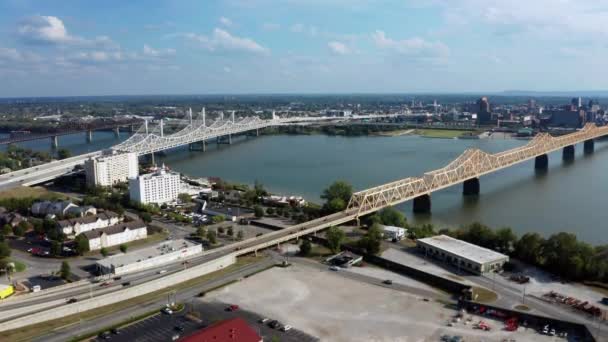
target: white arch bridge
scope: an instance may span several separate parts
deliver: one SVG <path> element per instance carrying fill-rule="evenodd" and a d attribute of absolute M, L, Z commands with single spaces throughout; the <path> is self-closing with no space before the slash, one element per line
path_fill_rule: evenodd
<path fill-rule="evenodd" d="M 273 126 L 300 125 L 328 121 L 350 121 L 389 118 L 397 117 L 401 114 L 358 115 L 345 117 L 298 117 L 280 118 L 273 113 L 272 118 L 265 120 L 255 116 L 236 119 L 233 111 L 230 118 L 225 119 L 223 113 L 208 126 L 206 122 L 205 109 L 203 109 L 197 118 L 193 118 L 191 108 L 188 113 L 188 120 L 178 120 L 170 121 L 180 124 L 185 124 L 185 127 L 172 134 L 165 134 L 165 121 L 161 119 L 157 125 L 152 126 L 147 121 L 129 138 L 111 149 L 122 152 L 132 152 L 142 155 L 196 143 L 204 143 L 208 140 L 226 137 L 230 140 L 232 135 L 253 131 Z"/>

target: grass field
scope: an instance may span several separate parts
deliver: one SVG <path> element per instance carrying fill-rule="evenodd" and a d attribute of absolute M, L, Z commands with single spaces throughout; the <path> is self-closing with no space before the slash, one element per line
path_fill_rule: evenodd
<path fill-rule="evenodd" d="M 443 138 L 447 139 L 454 138 L 458 137 L 466 133 L 471 133 L 472 131 L 463 130 L 431 129 L 417 129 L 414 133 L 424 137 L 435 138 Z"/>
<path fill-rule="evenodd" d="M 23 262 L 11 259 L 10 258 L 10 262 L 14 263 L 15 267 L 14 272 L 22 272 L 26 270 L 26 264 L 23 263 Z"/>
<path fill-rule="evenodd" d="M 62 197 L 66 197 L 60 194 L 50 191 L 42 187 L 30 187 L 21 186 L 14 188 L 0 192 L 0 199 L 17 198 L 26 198 L 30 197 L 37 198 Z"/>
<path fill-rule="evenodd" d="M 216 278 L 234 271 L 239 268 L 256 262 L 264 258 L 262 257 L 245 256 L 237 259 L 236 263 L 223 269 L 164 289 L 128 300 L 106 306 L 96 309 L 83 312 L 58 319 L 28 326 L 21 328 L 3 332 L 0 335 L 0 341 L 30 341 L 35 337 L 44 335 L 52 331 L 76 324 L 81 320 L 85 321 L 105 316 L 128 308 L 137 306 L 166 297 L 168 293 L 193 287 L 203 282 Z"/>

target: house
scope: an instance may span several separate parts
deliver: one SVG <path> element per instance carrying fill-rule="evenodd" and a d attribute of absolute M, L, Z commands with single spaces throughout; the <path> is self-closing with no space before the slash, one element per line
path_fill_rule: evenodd
<path fill-rule="evenodd" d="M 90 250 L 96 250 L 126 243 L 136 240 L 147 238 L 147 228 L 144 222 L 138 220 L 136 221 L 124 222 L 103 228 L 96 229 L 82 233 L 88 240 Z"/>
<path fill-rule="evenodd" d="M 403 239 L 407 233 L 407 229 L 400 227 L 381 225 L 384 237 L 388 240 L 394 241 L 398 241 Z"/>
<path fill-rule="evenodd" d="M 14 227 L 18 225 L 23 221 L 27 221 L 27 219 L 17 213 L 7 212 L 3 212 L 1 213 L 0 214 L 0 225 L 3 226 L 8 224 L 12 227 Z"/>
<path fill-rule="evenodd" d="M 38 216 L 47 216 L 51 217 L 56 216 L 63 216 L 72 215 L 77 216 L 94 215 L 98 212 L 95 207 L 89 206 L 80 207 L 70 201 L 57 201 L 53 202 L 49 201 L 42 201 L 33 203 L 31 210 L 32 214 Z"/>
<path fill-rule="evenodd" d="M 180 342 L 200 342 L 204 341 L 223 342 L 262 342 L 263 340 L 261 336 L 243 319 L 239 317 L 229 319 L 217 322 L 203 329 L 193 333 L 178 340 Z"/>
<path fill-rule="evenodd" d="M 110 211 L 105 211 L 95 215 L 89 215 L 72 219 L 61 220 L 57 221 L 57 226 L 60 232 L 69 236 L 73 235 L 74 236 L 84 232 L 96 229 L 103 228 L 117 224 L 122 221 L 122 217 L 115 213 Z"/>

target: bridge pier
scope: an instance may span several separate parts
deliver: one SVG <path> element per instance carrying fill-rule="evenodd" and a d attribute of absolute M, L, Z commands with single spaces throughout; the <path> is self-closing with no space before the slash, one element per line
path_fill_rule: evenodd
<path fill-rule="evenodd" d="M 204 152 L 206 151 L 206 144 L 204 140 L 201 141 L 192 143 L 189 144 L 189 150 L 192 151 L 196 151 L 196 150 Z"/>
<path fill-rule="evenodd" d="M 566 161 L 571 161 L 575 159 L 575 147 L 574 145 L 570 145 L 563 148 L 563 160 Z"/>
<path fill-rule="evenodd" d="M 89 143 L 91 143 L 93 139 L 93 132 L 92 130 L 88 130 L 86 134 L 87 134 L 86 137 L 86 141 Z"/>
<path fill-rule="evenodd" d="M 413 212 L 416 213 L 430 213 L 431 211 L 431 200 L 430 195 L 426 194 L 414 198 L 413 203 Z"/>
<path fill-rule="evenodd" d="M 542 154 L 544 155 L 540 155 L 535 158 L 535 169 L 538 170 L 547 170 L 548 168 L 548 155 L 546 154 Z"/>
<path fill-rule="evenodd" d="M 589 139 L 589 140 L 584 141 L 584 153 L 586 154 L 590 154 L 594 152 L 594 141 L 593 139 Z"/>
<path fill-rule="evenodd" d="M 216 138 L 216 142 L 218 145 L 221 144 L 232 144 L 231 134 L 227 134 L 229 135 L 222 137 L 218 137 Z"/>
<path fill-rule="evenodd" d="M 131 133 L 135 133 L 137 130 L 137 129 L 136 125 L 130 125 L 130 131 Z"/>
<path fill-rule="evenodd" d="M 52 136 L 51 139 L 51 144 L 52 148 L 56 149 L 57 147 L 58 149 L 58 136 Z"/>
<path fill-rule="evenodd" d="M 463 195 L 466 196 L 472 196 L 479 195 L 480 191 L 480 183 L 479 178 L 473 178 L 467 180 L 463 182 Z"/>
<path fill-rule="evenodd" d="M 115 127 L 117 128 L 114 128 L 113 132 L 114 130 L 114 133 L 115 137 L 118 138 L 120 137 L 120 127 Z"/>

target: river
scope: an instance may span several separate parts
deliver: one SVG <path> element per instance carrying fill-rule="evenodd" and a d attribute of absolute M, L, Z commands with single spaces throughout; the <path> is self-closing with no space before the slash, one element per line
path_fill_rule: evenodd
<path fill-rule="evenodd" d="M 489 152 L 496 152 L 519 146 L 527 142 L 512 139 L 482 140 L 433 139 L 414 136 L 380 137 L 349 137 L 317 135 L 303 136 L 276 135 L 253 138 L 240 137 L 231 145 L 209 144 L 206 152 L 192 151 L 182 148 L 171 151 L 159 159 L 174 169 L 191 176 L 218 176 L 228 181 L 252 184 L 256 179 L 272 192 L 302 195 L 310 200 L 319 202 L 320 191 L 339 178 L 350 183 L 358 190 L 409 176 L 418 176 L 447 164 L 467 148 L 476 147 Z M 481 177 L 481 195 L 475 198 L 463 198 L 461 186 L 455 186 L 432 194 L 432 215 L 412 215 L 411 202 L 399 206 L 410 222 L 418 223 L 431 221 L 438 227 L 454 227 L 475 221 L 483 222 L 493 227 L 510 226 L 519 234 L 532 231 L 547 235 L 561 231 L 575 232 L 580 239 L 596 244 L 608 243 L 608 235 L 602 233 L 605 222 L 604 210 L 608 208 L 603 200 L 604 190 L 608 190 L 608 178 L 604 173 L 608 168 L 608 141 L 597 141 L 594 154 L 586 156 L 582 154 L 582 143 L 576 146 L 576 161 L 567 164 L 562 162 L 561 151 L 550 154 L 547 174 L 535 174 L 533 160 Z M 108 147 L 118 142 L 110 132 L 96 132 L 93 143 L 87 144 L 83 135 L 62 137 L 59 146 L 69 148 L 75 154 Z M 31 148 L 50 150 L 50 143 L 42 142 L 23 144 Z"/>

